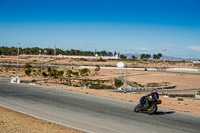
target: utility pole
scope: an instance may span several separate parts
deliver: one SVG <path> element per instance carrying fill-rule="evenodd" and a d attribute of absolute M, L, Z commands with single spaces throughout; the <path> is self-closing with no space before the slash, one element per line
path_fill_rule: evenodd
<path fill-rule="evenodd" d="M 125 86 L 127 89 L 127 67 L 129 66 L 125 66 L 126 70 L 125 81 Z"/>
<path fill-rule="evenodd" d="M 40 80 L 40 84 L 42 87 L 42 75 L 43 63 L 43 57 L 42 50 L 39 50 L 40 55 L 41 59 L 41 67 Z M 48 53 L 46 52 L 48 51 L 44 50 L 44 54 Z"/>
<path fill-rule="evenodd" d="M 18 52 L 17 57 L 18 55 L 17 64 L 17 69 L 19 65 L 19 45 L 22 43 L 18 42 L 17 44 L 18 50 Z"/>
<path fill-rule="evenodd" d="M 54 55 L 56 58 L 56 45 L 55 43 Z"/>
<path fill-rule="evenodd" d="M 40 79 L 40 86 L 42 86 L 42 50 L 39 50 L 39 55 L 41 59 L 41 66 Z"/>
<path fill-rule="evenodd" d="M 138 59 L 137 56 L 137 52 L 135 52 L 135 56 L 137 60 Z"/>
<path fill-rule="evenodd" d="M 164 77 L 166 76 L 165 71 L 165 55 L 163 54 L 163 63 L 164 61 L 163 70 L 162 76 L 163 78 L 163 82 L 162 93 L 163 95 L 164 83 Z M 163 52 L 163 53 L 166 52 L 168 50 L 164 49 Z"/>

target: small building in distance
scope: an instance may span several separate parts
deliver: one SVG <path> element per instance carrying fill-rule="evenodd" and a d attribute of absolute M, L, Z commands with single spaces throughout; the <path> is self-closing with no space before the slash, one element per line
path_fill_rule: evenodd
<path fill-rule="evenodd" d="M 200 61 L 193 61 L 193 63 L 200 63 Z"/>
<path fill-rule="evenodd" d="M 84 59 L 105 59 L 103 60 L 112 59 L 121 59 L 117 56 L 119 55 L 111 56 L 100 56 L 97 54 L 94 56 L 75 56 L 71 55 L 73 56 L 69 55 L 60 55 L 62 54 L 58 55 L 57 57 L 64 58 L 68 58 L 81 59 L 81 58 Z"/>

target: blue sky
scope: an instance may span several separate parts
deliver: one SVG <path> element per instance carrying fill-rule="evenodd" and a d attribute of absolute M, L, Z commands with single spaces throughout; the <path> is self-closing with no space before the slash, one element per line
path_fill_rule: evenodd
<path fill-rule="evenodd" d="M 48 47 L 53 48 L 56 43 L 56 46 L 65 50 L 68 49 L 72 49 L 89 50 L 94 51 L 95 49 L 99 50 L 118 51 L 122 53 L 147 53 L 152 54 L 161 52 L 162 54 L 178 57 L 193 57 L 200 58 L 200 0 L 169 0 L 165 1 L 161 0 L 0 0 L 0 46 L 16 46 L 16 42 L 21 42 L 21 47 Z"/>

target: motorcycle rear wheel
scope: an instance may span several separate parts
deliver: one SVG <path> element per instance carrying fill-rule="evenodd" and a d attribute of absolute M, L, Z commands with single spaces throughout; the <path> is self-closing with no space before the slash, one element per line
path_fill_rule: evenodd
<path fill-rule="evenodd" d="M 150 105 L 152 106 L 147 109 L 147 113 L 150 115 L 154 114 L 157 110 L 157 105 L 153 104 L 154 105 Z"/>

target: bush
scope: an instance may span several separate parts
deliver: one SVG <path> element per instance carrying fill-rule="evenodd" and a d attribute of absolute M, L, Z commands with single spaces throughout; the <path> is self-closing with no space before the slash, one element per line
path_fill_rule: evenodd
<path fill-rule="evenodd" d="M 58 71 L 58 76 L 63 76 L 64 72 L 65 71 Z"/>
<path fill-rule="evenodd" d="M 25 69 L 25 74 L 29 76 L 30 76 L 31 70 L 32 69 L 27 69 L 26 71 Z"/>
<path fill-rule="evenodd" d="M 86 68 L 82 69 L 80 69 L 78 70 L 81 76 L 87 76 L 90 72 L 90 70 Z"/>
<path fill-rule="evenodd" d="M 109 85 L 104 85 L 91 83 L 89 86 L 90 88 L 95 89 L 113 89 L 113 86 Z"/>
<path fill-rule="evenodd" d="M 34 79 L 30 82 L 33 83 L 37 82 L 38 81 Z"/>
<path fill-rule="evenodd" d="M 178 101 L 183 101 L 185 99 L 181 98 L 178 98 Z"/>
<path fill-rule="evenodd" d="M 106 62 L 106 60 L 105 60 L 100 57 L 101 58 L 96 61 L 102 62 Z"/>
<path fill-rule="evenodd" d="M 88 60 L 84 58 L 80 58 L 80 60 L 84 61 L 88 61 Z"/>
<path fill-rule="evenodd" d="M 71 77 L 72 72 L 73 74 L 72 70 L 67 70 L 66 75 L 69 77 Z"/>
<path fill-rule="evenodd" d="M 50 67 L 48 67 L 48 72 L 50 75 L 52 71 Z"/>
<path fill-rule="evenodd" d="M 54 76 L 52 77 L 57 78 L 58 74 L 58 71 L 55 69 L 54 68 L 51 74 L 51 76 Z"/>
<path fill-rule="evenodd" d="M 46 72 L 42 72 L 42 75 L 45 77 L 49 76 L 47 75 Z"/>
<path fill-rule="evenodd" d="M 142 87 L 143 87 L 145 86 L 136 82 L 132 82 L 136 85 Z"/>
<path fill-rule="evenodd" d="M 25 63 L 25 69 L 30 69 L 32 66 L 31 67 L 30 63 Z"/>
<path fill-rule="evenodd" d="M 120 80 L 116 78 L 115 79 L 115 83 L 114 83 L 117 88 L 122 86 L 124 83 Z"/>
<path fill-rule="evenodd" d="M 98 71 L 100 71 L 100 66 L 98 65 L 96 65 L 95 72 L 95 74 L 98 74 Z"/>
<path fill-rule="evenodd" d="M 159 87 L 159 83 L 147 83 L 147 87 Z"/>
<path fill-rule="evenodd" d="M 79 73 L 77 72 L 72 72 L 73 75 L 77 77 L 78 75 L 79 77 Z"/>
<path fill-rule="evenodd" d="M 52 73 L 51 71 L 51 76 L 55 77 L 53 78 L 58 78 L 59 76 L 63 76 L 64 72 L 65 71 L 59 71 L 55 69 L 53 69 Z"/>

